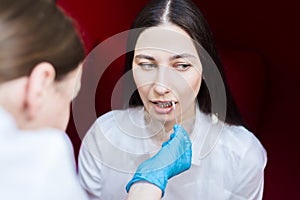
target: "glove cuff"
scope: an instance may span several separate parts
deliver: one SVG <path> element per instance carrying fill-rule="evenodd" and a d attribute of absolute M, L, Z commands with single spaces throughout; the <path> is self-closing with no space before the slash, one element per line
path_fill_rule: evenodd
<path fill-rule="evenodd" d="M 162 193 L 162 197 L 164 196 L 165 190 L 168 180 L 165 178 L 161 178 L 153 177 L 152 179 L 151 175 L 147 176 L 140 173 L 135 173 L 135 174 L 131 180 L 130 180 L 126 186 L 126 189 L 127 193 L 128 193 L 130 189 L 133 184 L 140 181 L 144 181 L 155 185 L 161 189 Z"/>

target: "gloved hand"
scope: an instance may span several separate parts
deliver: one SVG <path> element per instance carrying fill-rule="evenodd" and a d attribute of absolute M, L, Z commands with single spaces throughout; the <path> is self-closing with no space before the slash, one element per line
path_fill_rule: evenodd
<path fill-rule="evenodd" d="M 162 196 L 164 196 L 164 192 L 169 179 L 185 171 L 190 168 L 191 164 L 192 150 L 191 142 L 187 133 L 182 126 L 175 124 L 174 127 L 174 133 L 170 137 L 170 138 L 167 142 L 163 143 L 162 147 L 159 152 L 152 157 L 145 161 L 140 164 L 133 177 L 126 187 L 127 193 L 134 182 L 143 181 L 149 182 L 159 187 L 162 191 Z"/>

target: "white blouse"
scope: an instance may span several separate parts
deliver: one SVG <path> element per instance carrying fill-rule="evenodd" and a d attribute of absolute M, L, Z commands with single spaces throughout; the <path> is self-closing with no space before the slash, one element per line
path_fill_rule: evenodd
<path fill-rule="evenodd" d="M 256 137 L 242 126 L 235 126 L 226 124 L 220 121 L 214 123 L 209 115 L 204 114 L 197 107 L 193 131 L 190 135 L 192 142 L 192 165 L 189 170 L 169 180 L 165 193 L 164 200 L 197 200 L 201 199 L 210 200 L 222 200 L 226 199 L 243 200 L 257 200 L 262 199 L 264 180 L 264 170 L 267 160 L 266 151 Z M 79 173 L 81 185 L 85 188 L 91 199 L 112 200 L 117 200 L 126 199 L 126 194 L 125 187 L 140 163 L 156 153 L 161 148 L 153 142 L 152 136 L 163 130 L 155 128 L 144 119 L 144 109 L 141 107 L 112 111 L 98 118 L 85 137 L 82 144 L 79 157 Z"/>
<path fill-rule="evenodd" d="M 73 150 L 70 140 L 64 132 L 54 129 L 49 128 L 33 131 L 23 131 L 18 129 L 14 120 L 11 115 L 0 107 L 0 200 L 59 200 L 87 200 L 87 195 L 80 186 L 76 172 Z"/>

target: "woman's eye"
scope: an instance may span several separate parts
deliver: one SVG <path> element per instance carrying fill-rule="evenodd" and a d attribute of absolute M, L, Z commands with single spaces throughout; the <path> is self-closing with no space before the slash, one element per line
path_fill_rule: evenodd
<path fill-rule="evenodd" d="M 140 63 L 138 64 L 141 68 L 146 69 L 151 69 L 155 68 L 155 64 L 151 63 Z"/>
<path fill-rule="evenodd" d="M 182 71 L 187 70 L 190 66 L 191 68 L 191 64 L 187 63 L 176 63 L 173 67 L 178 70 Z"/>

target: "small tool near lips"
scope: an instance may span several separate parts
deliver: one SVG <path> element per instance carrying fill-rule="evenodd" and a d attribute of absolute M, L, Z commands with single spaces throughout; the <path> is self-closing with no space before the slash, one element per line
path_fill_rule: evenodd
<path fill-rule="evenodd" d="M 178 123 L 178 121 L 176 113 L 176 106 L 174 101 L 172 101 L 172 105 L 174 110 L 174 115 L 176 123 L 177 125 Z"/>

